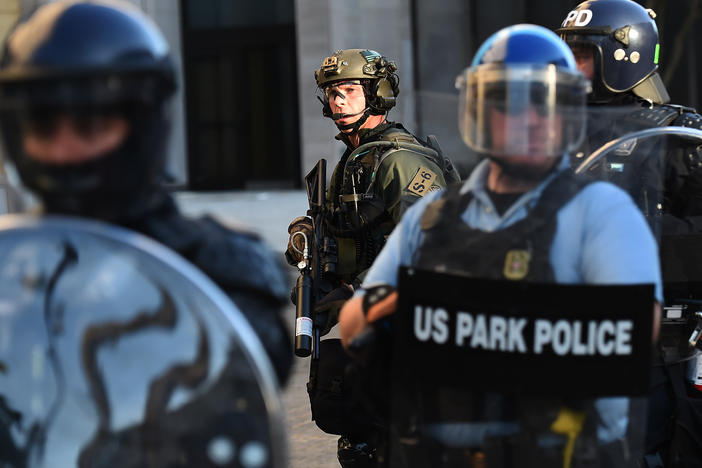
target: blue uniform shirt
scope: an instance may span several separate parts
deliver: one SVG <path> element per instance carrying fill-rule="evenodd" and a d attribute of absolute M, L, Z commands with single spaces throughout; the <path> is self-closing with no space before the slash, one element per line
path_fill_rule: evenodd
<path fill-rule="evenodd" d="M 568 284 L 621 284 L 654 283 L 656 300 L 662 303 L 662 286 L 656 242 L 642 214 L 628 195 L 616 186 L 605 182 L 595 182 L 588 185 L 560 209 L 557 215 L 557 227 L 550 253 L 550 258 L 556 282 Z M 435 192 L 425 197 L 409 209 L 395 229 L 369 271 L 363 283 L 364 288 L 379 284 L 397 285 L 398 266 L 412 266 L 424 236 L 418 223 L 427 205 L 440 196 L 442 192 Z M 555 176 L 555 172 L 539 185 L 521 196 L 502 216 L 498 214 L 485 190 L 489 164 L 487 160 L 477 166 L 462 188 L 460 193 L 473 192 L 473 198 L 461 218 L 472 228 L 490 231 L 502 229 L 524 218 L 535 205 L 544 189 Z M 565 158 L 559 170 L 567 170 L 568 162 Z"/>

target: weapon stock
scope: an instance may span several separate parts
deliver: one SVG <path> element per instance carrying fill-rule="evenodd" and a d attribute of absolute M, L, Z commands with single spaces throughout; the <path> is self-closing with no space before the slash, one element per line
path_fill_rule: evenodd
<path fill-rule="evenodd" d="M 312 354 L 314 359 L 318 358 L 320 331 L 313 319 L 312 312 L 314 305 L 320 298 L 320 285 L 326 273 L 335 271 L 333 264 L 328 262 L 325 253 L 328 248 L 329 241 L 325 233 L 326 199 L 326 159 L 320 159 L 317 164 L 305 177 L 309 207 L 307 214 L 313 219 L 314 233 L 314 239 L 306 241 L 313 247 L 305 250 L 311 253 L 298 266 L 300 274 L 296 284 L 296 321 L 295 354 L 300 357 L 306 357 Z"/>

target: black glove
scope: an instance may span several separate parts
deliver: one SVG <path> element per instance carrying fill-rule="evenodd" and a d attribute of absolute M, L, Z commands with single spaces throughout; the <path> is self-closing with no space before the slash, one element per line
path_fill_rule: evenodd
<path fill-rule="evenodd" d="M 308 256 L 313 249 L 314 235 L 313 219 L 308 216 L 301 216 L 294 219 L 290 224 L 288 228 L 288 232 L 290 236 L 285 254 L 286 259 L 289 264 L 295 266 L 303 259 L 303 253 L 305 246 L 305 238 L 301 234 L 295 235 L 299 232 L 303 233 L 307 240 Z"/>
<path fill-rule="evenodd" d="M 341 308 L 345 302 L 353 296 L 353 288 L 343 283 L 342 285 L 333 289 L 315 304 L 314 309 L 315 325 L 320 328 L 320 334 L 323 335 L 329 332 L 332 327 L 338 322 L 338 315 Z"/>

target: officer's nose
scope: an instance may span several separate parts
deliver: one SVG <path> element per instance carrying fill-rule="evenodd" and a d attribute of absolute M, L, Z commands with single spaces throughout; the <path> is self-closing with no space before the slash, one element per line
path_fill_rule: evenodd
<path fill-rule="evenodd" d="M 543 105 L 529 105 L 526 115 L 527 120 L 529 128 L 539 127 L 543 127 L 543 121 L 544 117 L 543 112 L 544 112 Z"/>
<path fill-rule="evenodd" d="M 345 106 L 346 105 L 346 101 L 344 96 L 339 93 L 335 93 L 333 96 L 332 101 L 336 106 L 341 107 Z"/>
<path fill-rule="evenodd" d="M 71 155 L 82 154 L 85 150 L 83 139 L 76 129 L 72 121 L 67 117 L 57 117 L 50 131 L 45 131 L 42 133 L 36 132 L 31 129 L 26 132 L 24 140 L 25 151 L 29 156 L 42 161 L 60 164 L 72 161 Z"/>

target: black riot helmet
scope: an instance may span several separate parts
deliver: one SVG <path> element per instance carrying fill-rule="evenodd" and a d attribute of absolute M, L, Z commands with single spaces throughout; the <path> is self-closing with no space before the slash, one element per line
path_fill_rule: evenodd
<path fill-rule="evenodd" d="M 25 185 L 39 196 L 48 212 L 94 217 L 113 221 L 137 217 L 160 197 L 159 185 L 164 168 L 170 123 L 169 100 L 176 88 L 174 69 L 166 41 L 154 23 L 134 5 L 119 1 L 77 1 L 68 0 L 45 4 L 14 26 L 7 38 L 0 62 L 0 122 L 5 149 Z M 125 122 L 126 134 L 114 147 L 89 159 L 59 163 L 29 156 L 27 138 L 30 131 L 44 138 L 56 131 L 62 117 L 68 115 L 80 134 L 89 132 L 97 117 L 118 118 Z"/>
<path fill-rule="evenodd" d="M 582 48 L 591 48 L 594 55 L 594 73 L 591 94 L 589 100 L 593 102 L 608 102 L 618 94 L 630 92 L 642 99 L 658 104 L 668 103 L 669 96 L 657 71 L 660 49 L 657 25 L 654 20 L 656 16 L 652 9 L 647 9 L 631 0 L 590 0 L 582 3 L 568 13 L 557 32 L 573 49 Z"/>

